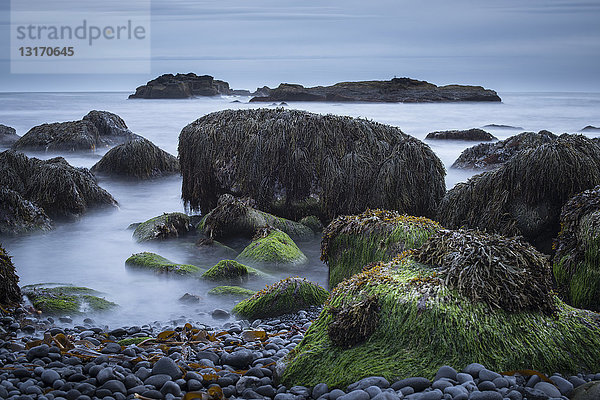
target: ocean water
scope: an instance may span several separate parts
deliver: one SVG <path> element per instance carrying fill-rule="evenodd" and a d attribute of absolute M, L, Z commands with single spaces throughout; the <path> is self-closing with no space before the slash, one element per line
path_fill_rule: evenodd
<path fill-rule="evenodd" d="M 104 211 L 93 211 L 76 221 L 57 224 L 56 229 L 48 233 L 0 238 L 2 244 L 12 256 L 22 285 L 46 282 L 56 282 L 87 286 L 102 292 L 104 297 L 119 304 L 119 309 L 111 313 L 93 316 L 95 320 L 111 326 L 139 324 L 183 317 L 215 324 L 208 313 L 216 308 L 230 310 L 235 302 L 229 299 L 213 298 L 205 293 L 213 286 L 197 279 L 170 278 L 126 269 L 124 262 L 131 254 L 143 251 L 153 251 L 175 262 L 195 264 L 207 269 L 219 261 L 213 255 L 202 253 L 195 247 L 193 238 L 156 243 L 136 243 L 127 227 L 131 223 L 143 221 L 166 212 L 185 211 L 181 199 L 181 177 L 174 177 L 135 183 L 103 178 L 98 182 L 119 201 L 119 209 Z M 555 133 L 577 133 L 587 125 L 600 126 L 600 93 L 499 93 L 504 102 L 498 103 L 395 104 L 333 103 L 289 103 L 288 107 L 320 113 L 328 113 L 361 117 L 396 126 L 404 132 L 423 140 L 429 131 L 474 128 L 490 124 L 510 125 L 520 129 L 486 129 L 501 140 L 523 131 L 549 130 Z M 178 136 L 183 126 L 208 113 L 225 109 L 241 109 L 271 105 L 249 103 L 245 97 L 202 98 L 183 100 L 128 100 L 126 92 L 112 93 L 0 93 L 0 123 L 14 127 L 20 136 L 38 124 L 80 119 L 91 110 L 106 110 L 120 115 L 132 131 L 147 138 L 166 151 L 177 155 Z M 311 242 L 298 244 L 310 260 L 307 265 L 264 271 L 270 274 L 269 279 L 248 283 L 247 287 L 258 289 L 283 277 L 299 275 L 326 286 L 327 282 L 327 268 L 319 259 L 319 238 Z M 448 188 L 472 176 L 475 171 L 458 171 L 449 168 L 461 152 L 476 143 L 452 141 L 428 142 L 447 168 L 446 184 Z M 91 167 L 107 150 L 103 149 L 93 153 L 61 154 L 74 166 Z M 198 305 L 184 305 L 177 300 L 187 292 L 203 297 Z M 39 158 L 50 158 L 58 154 L 28 153 Z M 588 137 L 600 136 L 600 132 L 585 132 Z M 240 251 L 245 243 L 233 243 Z"/>

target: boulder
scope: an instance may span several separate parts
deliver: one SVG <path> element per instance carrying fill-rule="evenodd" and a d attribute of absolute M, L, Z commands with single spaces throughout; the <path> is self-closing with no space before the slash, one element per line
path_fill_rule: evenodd
<path fill-rule="evenodd" d="M 110 144 L 117 144 L 126 142 L 139 137 L 131 132 L 122 118 L 116 114 L 106 111 L 92 110 L 82 118 L 82 120 L 91 122 L 96 128 L 102 140 L 103 140 Z"/>
<path fill-rule="evenodd" d="M 239 236 L 252 238 L 258 229 L 268 226 L 281 230 L 287 234 L 295 240 L 305 240 L 312 239 L 314 235 L 313 231 L 305 225 L 258 210 L 251 206 L 251 201 L 247 199 L 237 199 L 230 195 L 226 194 L 219 197 L 218 206 L 209 213 L 201 221 L 198 227 L 206 236 L 216 239 L 221 239 Z"/>
<path fill-rule="evenodd" d="M 306 257 L 290 237 L 285 233 L 279 230 L 267 227 L 259 230 L 252 241 L 238 256 L 236 260 L 253 264 L 302 264 L 308 261 Z"/>
<path fill-rule="evenodd" d="M 282 280 L 261 290 L 248 299 L 243 300 L 234 307 L 232 312 L 242 318 L 253 320 L 274 317 L 303 310 L 312 306 L 319 306 L 323 304 L 328 296 L 328 292 L 319 286 L 303 278 L 294 277 Z"/>
<path fill-rule="evenodd" d="M 560 220 L 561 230 L 556 241 L 556 250 L 553 267 L 554 276 L 561 294 L 568 303 L 576 307 L 600 311 L 600 185 L 576 195 L 567 202 L 562 209 Z"/>
<path fill-rule="evenodd" d="M 312 101 L 353 102 L 359 101 L 364 102 L 444 102 L 467 101 L 502 101 L 496 92 L 479 86 L 470 86 L 456 85 L 438 86 L 429 82 L 416 80 L 408 78 L 394 78 L 388 81 L 371 81 L 343 82 L 328 86 L 319 86 L 306 88 L 302 85 L 283 83 L 274 89 L 265 88 L 256 90 L 262 92 L 259 96 L 252 98 L 250 102 Z"/>
<path fill-rule="evenodd" d="M 51 284 L 35 284 L 22 287 L 23 293 L 32 303 L 33 307 L 41 311 L 46 314 L 55 315 L 76 315 L 91 312 L 103 312 L 111 310 L 117 307 L 117 304 L 100 297 L 101 293 L 89 288 L 69 285 Z"/>
<path fill-rule="evenodd" d="M 264 276 L 261 272 L 253 268 L 244 265 L 234 260 L 222 260 L 203 274 L 202 273 L 202 278 L 208 280 L 216 281 L 245 282 L 250 278 Z"/>
<path fill-rule="evenodd" d="M 436 219 L 444 226 L 450 228 L 464 227 L 481 229 L 509 236 L 521 235 L 543 252 L 550 254 L 552 250 L 552 241 L 557 235 L 560 229 L 559 218 L 562 207 L 570 198 L 581 191 L 593 188 L 600 183 L 600 145 L 582 136 L 565 134 L 550 142 L 518 153 L 496 170 L 485 172 L 470 178 L 467 182 L 458 184 L 446 194 L 440 205 Z"/>
<path fill-rule="evenodd" d="M 520 151 L 528 149 L 535 149 L 543 144 L 550 143 L 556 140 L 557 136 L 547 131 L 541 131 L 537 133 L 531 132 L 525 132 L 495 143 L 484 143 L 465 149 L 460 155 L 456 161 L 452 164 L 451 168 L 464 169 L 493 169 L 498 167 L 513 157 Z"/>
<path fill-rule="evenodd" d="M 368 210 L 358 215 L 338 217 L 329 224 L 324 231 L 321 246 L 321 260 L 327 264 L 329 269 L 329 289 L 333 288 L 343 280 L 362 271 L 363 266 L 376 262 L 385 262 L 390 260 L 406 250 L 417 248 L 434 233 L 441 228 L 438 223 L 423 217 L 413 217 L 400 214 L 394 211 L 378 210 Z"/>
<path fill-rule="evenodd" d="M 574 389 L 573 393 L 570 396 L 570 400 L 596 400 L 600 398 L 600 380 L 593 380 L 582 385 Z"/>
<path fill-rule="evenodd" d="M 459 130 L 437 131 L 428 133 L 425 140 L 451 140 L 474 141 L 488 141 L 497 140 L 497 138 L 491 134 L 481 129 L 473 128 L 474 129 L 463 130 Z"/>
<path fill-rule="evenodd" d="M 11 146 L 21 137 L 16 134 L 16 130 L 14 128 L 0 124 L 0 146 Z"/>
<path fill-rule="evenodd" d="M 472 363 L 479 363 L 494 371 L 531 369 L 549 374 L 555 372 L 570 375 L 583 371 L 597 371 L 600 367 L 600 319 L 592 312 L 572 308 L 547 291 L 550 287 L 550 271 L 547 259 L 523 241 L 478 233 L 446 231 L 429 239 L 414 257 L 410 254 L 385 264 L 379 264 L 342 282 L 332 292 L 322 312 L 306 333 L 304 338 L 285 360 L 281 383 L 287 386 L 297 385 L 312 386 L 324 382 L 330 387 L 342 387 L 370 376 L 381 376 L 392 382 L 409 377 L 421 377 L 432 380 L 441 366 L 450 365 L 460 370 Z M 497 298 L 487 294 L 488 289 L 501 297 Z"/>
<path fill-rule="evenodd" d="M 247 298 L 253 296 L 257 292 L 250 289 L 243 288 L 238 286 L 218 286 L 209 290 L 208 293 L 209 295 L 218 296 L 227 296 L 239 298 Z"/>
<path fill-rule="evenodd" d="M 519 126 L 514 126 L 502 124 L 489 124 L 482 127 L 485 128 L 498 129 L 507 130 L 523 130 L 523 128 Z"/>
<path fill-rule="evenodd" d="M 7 151 L 0 153 L 0 185 L 19 193 L 25 199 L 42 209 L 50 218 L 57 219 L 63 218 L 72 219 L 80 216 L 90 209 L 100 207 L 115 207 L 117 203 L 112 196 L 98 185 L 95 178 L 88 169 L 72 167 L 62 156 L 43 161 L 35 158 L 30 159 L 23 154 L 11 150 Z"/>
<path fill-rule="evenodd" d="M 396 210 L 413 215 L 432 215 L 445 191 L 444 168 L 440 160 L 427 145 L 394 127 L 360 119 L 277 108 L 270 109 L 227 110 L 209 114 L 186 126 L 179 136 L 180 163 L 183 177 L 182 198 L 192 209 L 200 209 L 204 215 L 216 207 L 218 198 L 223 194 L 229 193 L 237 197 L 250 197 L 256 201 L 256 208 L 275 215 L 297 220 L 308 215 L 315 215 L 322 220 L 330 220 L 338 215 L 362 212 L 367 208 L 383 208 Z"/>
<path fill-rule="evenodd" d="M 24 135 L 14 143 L 13 149 L 18 150 L 41 151 L 59 152 L 62 151 L 92 151 L 99 147 L 106 147 L 108 144 L 102 140 L 96 127 L 90 121 L 79 121 L 61 122 L 45 124 L 33 127 Z"/>
<path fill-rule="evenodd" d="M 147 99 L 182 98 L 188 98 L 196 96 L 205 96 L 228 95 L 232 93 L 228 83 L 220 80 L 215 80 L 212 76 L 206 75 L 199 76 L 193 73 L 186 74 L 165 74 L 155 79 L 150 81 L 145 85 L 138 87 L 135 93 L 129 96 L 130 99 L 139 98 Z"/>
<path fill-rule="evenodd" d="M 581 132 L 595 132 L 600 131 L 600 127 L 592 126 L 593 125 L 588 125 L 581 129 Z"/>
<path fill-rule="evenodd" d="M 319 218 L 313 215 L 309 215 L 300 219 L 299 223 L 308 227 L 313 231 L 313 233 L 317 234 L 322 232 L 324 228 L 323 224 L 319 219 Z"/>
<path fill-rule="evenodd" d="M 16 235 L 28 232 L 41 231 L 47 231 L 53 228 L 52 222 L 43 209 L 23 197 L 16 191 L 0 186 L 0 236 Z"/>
<path fill-rule="evenodd" d="M 100 173 L 113 176 L 140 179 L 148 179 L 179 173 L 179 163 L 177 158 L 154 145 L 151 141 L 141 137 L 137 137 L 117 146 L 108 151 L 90 170 L 94 173 Z"/>
<path fill-rule="evenodd" d="M 10 257 L 4 248 L 0 244 L 0 275 L 3 279 L 0 279 L 0 306 L 7 307 L 17 305 L 21 303 L 22 297 L 21 291 L 19 285 L 18 286 L 19 279 L 14 266 Z"/>
<path fill-rule="evenodd" d="M 196 241 L 195 245 L 198 250 L 207 255 L 222 259 L 235 258 L 238 254 L 238 252 L 232 248 L 222 243 L 206 237 L 202 237 Z"/>
<path fill-rule="evenodd" d="M 190 222 L 190 217 L 185 214 L 177 212 L 172 213 L 165 213 L 137 225 L 133 233 L 133 237 L 139 242 L 155 240 L 161 240 L 177 238 L 190 232 L 193 228 Z"/>
<path fill-rule="evenodd" d="M 197 274 L 202 271 L 197 266 L 186 264 L 181 264 L 175 263 L 157 254 L 149 252 L 143 252 L 141 253 L 134 254 L 125 261 L 125 264 L 129 267 L 147 270 L 160 274 L 189 275 Z"/>

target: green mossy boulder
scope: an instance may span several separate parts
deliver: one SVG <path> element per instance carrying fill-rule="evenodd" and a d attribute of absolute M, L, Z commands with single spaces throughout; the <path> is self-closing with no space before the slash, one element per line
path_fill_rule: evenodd
<path fill-rule="evenodd" d="M 568 303 L 576 307 L 600 311 L 600 185 L 593 189 L 585 191 L 575 196 L 564 205 L 561 215 L 561 231 L 556 242 L 556 252 L 554 257 L 553 270 L 555 278 L 561 294 Z"/>
<path fill-rule="evenodd" d="M 273 317 L 302 310 L 312 306 L 321 306 L 326 300 L 329 293 L 318 285 L 309 281 L 304 278 L 292 277 L 280 281 L 263 289 L 252 296 L 240 302 L 233 308 L 232 312 L 240 317 L 251 320 Z"/>
<path fill-rule="evenodd" d="M 258 210 L 252 207 L 250 200 L 237 199 L 230 195 L 226 194 L 219 198 L 218 206 L 209 213 L 201 221 L 198 229 L 208 237 L 220 240 L 226 238 L 240 236 L 251 238 L 255 234 L 258 229 L 268 226 L 281 230 L 287 234 L 295 240 L 308 240 L 314 237 L 313 231 L 305 225 Z"/>
<path fill-rule="evenodd" d="M 341 216 L 332 221 L 323 232 L 321 248 L 321 259 L 329 266 L 329 287 L 333 288 L 343 280 L 361 271 L 364 266 L 373 262 L 388 261 L 404 251 L 413 248 L 418 247 L 434 233 L 441 228 L 439 224 L 424 217 L 415 217 L 403 215 L 395 211 L 375 210 L 368 210 L 361 214 L 352 216 Z"/>
<path fill-rule="evenodd" d="M 193 228 L 190 222 L 190 217 L 185 214 L 177 212 L 172 213 L 165 213 L 139 224 L 135 229 L 132 236 L 139 242 L 155 240 L 161 240 L 177 238 L 190 232 Z"/>
<path fill-rule="evenodd" d="M 209 295 L 218 296 L 227 296 L 239 298 L 247 298 L 256 294 L 256 291 L 249 289 L 244 288 L 237 286 L 218 286 L 209 290 L 208 293 Z"/>
<path fill-rule="evenodd" d="M 141 253 L 134 254 L 125 261 L 127 266 L 152 271 L 156 273 L 162 274 L 191 275 L 200 273 L 201 269 L 197 266 L 186 264 L 177 264 L 157 254 L 149 252 L 143 252 Z"/>
<path fill-rule="evenodd" d="M 195 245 L 198 250 L 204 254 L 213 256 L 217 256 L 224 259 L 230 259 L 235 258 L 238 254 L 238 252 L 232 248 L 220 242 L 206 237 L 202 237 L 196 241 Z"/>
<path fill-rule="evenodd" d="M 35 285 L 27 285 L 22 288 L 24 295 L 28 297 L 34 307 L 46 314 L 53 315 L 74 315 L 92 312 L 102 312 L 109 311 L 117 307 L 118 305 L 99 296 L 101 293 L 89 288 L 67 285 L 45 284 L 37 284 Z"/>
<path fill-rule="evenodd" d="M 261 272 L 253 268 L 244 265 L 234 260 L 222 260 L 203 274 L 202 278 L 207 280 L 218 281 L 246 282 L 250 278 L 264 276 Z"/>
<path fill-rule="evenodd" d="M 285 366 L 281 381 L 285 386 L 302 385 L 310 387 L 322 382 L 339 389 L 368 376 L 382 376 L 391 381 L 414 376 L 432 379 L 441 366 L 450 365 L 459 370 L 474 362 L 480 363 L 495 371 L 531 369 L 550 374 L 556 372 L 569 375 L 600 370 L 600 318 L 598 314 L 566 305 L 555 295 L 542 293 L 550 286 L 549 263 L 534 249 L 519 240 L 481 234 L 448 231 L 430 238 L 424 245 L 425 250 L 405 253 L 402 257 L 385 264 L 381 263 L 344 281 L 333 290 L 322 312 L 306 333 L 304 338 L 284 361 Z M 423 265 L 422 261 L 428 258 L 439 260 L 443 265 Z M 498 295 L 501 301 L 489 302 L 485 290 Z M 464 251 L 457 245 L 462 241 L 466 246 Z"/>
<path fill-rule="evenodd" d="M 19 285 L 18 286 L 19 279 L 14 266 L 10 257 L 4 248 L 0 244 L 0 306 L 4 307 L 16 305 L 20 303 L 22 299 L 21 291 Z"/>
<path fill-rule="evenodd" d="M 324 227 L 322 223 L 317 216 L 311 215 L 304 217 L 298 222 L 308 227 L 315 233 L 319 233 L 323 231 Z"/>
<path fill-rule="evenodd" d="M 290 237 L 285 233 L 279 230 L 270 228 L 262 228 L 256 235 L 254 239 L 238 256 L 236 260 L 253 264 L 301 264 L 308 261 L 306 257 Z"/>

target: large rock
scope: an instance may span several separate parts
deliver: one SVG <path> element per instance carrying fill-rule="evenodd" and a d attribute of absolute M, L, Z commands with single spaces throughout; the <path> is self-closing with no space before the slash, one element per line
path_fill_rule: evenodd
<path fill-rule="evenodd" d="M 141 253 L 134 254 L 125 261 L 127 266 L 143 270 L 147 270 L 159 274 L 172 274 L 184 276 L 185 275 L 190 275 L 197 274 L 202 271 L 196 266 L 188 264 L 181 264 L 175 263 L 157 254 L 148 252 L 143 252 Z"/>
<path fill-rule="evenodd" d="M 323 382 L 332 387 L 342 387 L 369 376 L 383 376 L 390 382 L 409 377 L 422 377 L 432 380 L 441 366 L 450 365 L 460 370 L 472 363 L 479 363 L 494 371 L 531 369 L 550 374 L 556 372 L 569 375 L 584 371 L 597 371 L 600 367 L 600 320 L 595 313 L 571 308 L 549 292 L 550 286 L 550 269 L 546 258 L 522 241 L 477 233 L 447 232 L 440 236 L 433 236 L 426 242 L 427 250 L 415 256 L 407 255 L 401 259 L 378 265 L 346 280 L 333 290 L 321 314 L 306 333 L 303 340 L 287 358 L 281 382 L 286 386 L 301 385 L 309 387 Z M 428 265 L 428 258 L 436 261 Z"/>
<path fill-rule="evenodd" d="M 208 280 L 226 282 L 236 282 L 241 283 L 247 281 L 249 278 L 254 277 L 265 276 L 260 271 L 242 264 L 234 260 L 222 260 L 203 274 L 202 273 L 202 278 Z"/>
<path fill-rule="evenodd" d="M 234 307 L 232 312 L 240 317 L 251 320 L 268 318 L 299 311 L 314 306 L 319 306 L 323 304 L 328 296 L 328 292 L 319 286 L 303 278 L 286 278 L 285 279 L 265 288 L 246 300 L 243 300 Z"/>
<path fill-rule="evenodd" d="M 110 144 L 120 144 L 139 137 L 130 131 L 125 122 L 121 117 L 116 114 L 106 111 L 91 110 L 88 114 L 84 116 L 82 120 L 91 122 L 96 128 L 102 140 Z"/>
<path fill-rule="evenodd" d="M 11 146 L 21 137 L 16 134 L 16 130 L 14 128 L 0 124 L 0 146 Z"/>
<path fill-rule="evenodd" d="M 81 216 L 89 209 L 99 207 L 116 206 L 116 202 L 112 196 L 98 185 L 94 177 L 88 169 L 72 167 L 62 156 L 43 161 L 35 158 L 30 159 L 21 153 L 10 150 L 0 153 L 0 185 L 19 193 L 22 197 L 45 211 L 50 218 L 73 218 Z"/>
<path fill-rule="evenodd" d="M 413 215 L 432 215 L 445 191 L 444 168 L 440 160 L 427 145 L 394 127 L 349 117 L 316 114 L 295 110 L 273 109 L 250 109 L 246 110 L 226 110 L 206 115 L 182 129 L 179 140 L 179 153 L 183 179 L 182 198 L 193 209 L 200 209 L 204 215 L 216 207 L 219 196 L 226 193 L 239 197 L 250 197 L 256 201 L 256 208 L 280 216 L 295 220 L 314 214 L 324 221 L 340 215 L 363 212 L 366 208 L 382 208 L 396 210 Z"/>
<path fill-rule="evenodd" d="M 231 297 L 242 298 L 247 298 L 253 296 L 257 292 L 250 289 L 243 288 L 238 286 L 218 286 L 211 289 L 207 292 L 209 295 L 216 296 Z"/>
<path fill-rule="evenodd" d="M 41 207 L 22 197 L 20 193 L 0 185 L 0 235 L 16 235 L 28 232 L 39 231 L 46 231 L 52 229 L 52 222 Z"/>
<path fill-rule="evenodd" d="M 20 303 L 22 299 L 21 291 L 18 284 L 19 280 L 14 266 L 10 257 L 4 248 L 0 244 L 0 275 L 3 279 L 0 279 L 0 306 L 7 307 L 16 305 Z"/>
<path fill-rule="evenodd" d="M 562 210 L 560 221 L 561 230 L 558 236 L 553 268 L 555 278 L 560 291 L 567 302 L 576 307 L 600 311 L 600 185 L 576 195 L 565 204 Z"/>
<path fill-rule="evenodd" d="M 108 151 L 91 169 L 92 172 L 127 178 L 146 179 L 175 174 L 179 172 L 179 163 L 176 157 L 159 148 L 150 141 L 141 137 L 137 137 L 127 142 L 117 146 Z"/>
<path fill-rule="evenodd" d="M 74 315 L 92 312 L 103 312 L 111 310 L 117 307 L 117 304 L 100 297 L 101 293 L 86 287 L 79 287 L 70 285 L 50 284 L 36 284 L 22 287 L 24 295 L 28 297 L 34 307 L 44 313 L 52 315 Z"/>
<path fill-rule="evenodd" d="M 386 262 L 397 256 L 404 251 L 418 247 L 440 228 L 439 224 L 426 218 L 406 216 L 393 211 L 377 210 L 368 210 L 358 215 L 338 217 L 327 226 L 323 233 L 321 248 L 321 258 L 329 267 L 329 288 L 333 288 L 343 280 L 361 271 L 365 265 L 375 262 Z"/>
<path fill-rule="evenodd" d="M 537 147 L 519 152 L 498 169 L 482 173 L 471 178 L 467 182 L 458 184 L 447 193 L 440 205 L 436 219 L 444 226 L 450 228 L 466 227 L 477 228 L 510 236 L 521 235 L 545 253 L 551 253 L 552 240 L 557 236 L 560 227 L 559 218 L 562 207 L 572 196 L 584 190 L 590 189 L 600 184 L 600 145 L 582 136 L 576 135 L 562 135 L 557 139 Z"/>
<path fill-rule="evenodd" d="M 498 167 L 513 157 L 519 152 L 523 150 L 536 148 L 544 144 L 552 142 L 557 139 L 557 136 L 547 131 L 541 131 L 537 133 L 531 132 L 525 132 L 495 143 L 484 143 L 465 149 L 460 155 L 456 161 L 452 164 L 451 168 L 466 169 L 493 169 Z"/>
<path fill-rule="evenodd" d="M 164 213 L 164 214 L 150 219 L 138 225 L 133 232 L 133 237 L 139 242 L 155 240 L 161 240 L 177 238 L 190 232 L 193 228 L 190 222 L 190 217 L 185 214 L 177 212 L 172 213 Z"/>
<path fill-rule="evenodd" d="M 236 258 L 239 261 L 254 264 L 302 264 L 308 262 L 307 258 L 289 236 L 285 233 L 279 230 L 268 227 L 259 230 L 253 240 Z"/>
<path fill-rule="evenodd" d="M 199 76 L 193 73 L 186 74 L 165 74 L 155 79 L 150 81 L 145 85 L 138 87 L 135 94 L 130 95 L 129 98 L 159 99 L 168 98 L 187 98 L 195 96 L 205 96 L 228 95 L 233 93 L 228 83 L 220 80 L 215 80 L 212 76 L 206 75 Z"/>
<path fill-rule="evenodd" d="M 230 195 L 225 194 L 219 198 L 218 206 L 209 213 L 201 221 L 198 227 L 206 236 L 211 238 L 220 239 L 238 236 L 251 238 L 261 228 L 268 226 L 281 230 L 287 234 L 295 240 L 305 240 L 312 239 L 314 236 L 312 229 L 303 224 L 269 214 L 251 207 L 249 200 L 237 199 Z"/>
<path fill-rule="evenodd" d="M 497 140 L 497 138 L 491 134 L 481 129 L 473 128 L 474 129 L 462 130 L 457 130 L 439 131 L 431 132 L 427 134 L 426 139 L 431 140 L 451 140 L 474 141 L 488 141 Z"/>
<path fill-rule="evenodd" d="M 344 82 L 329 86 L 321 86 L 306 88 L 301 85 L 282 83 L 277 88 L 268 90 L 266 96 L 254 97 L 249 101 L 253 102 L 307 101 L 330 101 L 341 102 L 350 101 L 373 102 L 440 102 L 463 101 L 502 101 L 496 92 L 479 86 L 448 85 L 439 87 L 431 83 L 405 78 L 394 78 L 389 81 L 372 81 Z"/>

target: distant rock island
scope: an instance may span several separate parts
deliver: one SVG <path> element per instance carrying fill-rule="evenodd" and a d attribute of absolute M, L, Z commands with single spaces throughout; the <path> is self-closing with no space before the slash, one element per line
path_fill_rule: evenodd
<path fill-rule="evenodd" d="M 489 101 L 500 102 L 500 98 L 495 91 L 478 86 L 454 85 L 438 86 L 429 82 L 416 80 L 408 78 L 394 78 L 388 81 L 371 81 L 343 82 L 328 86 L 305 87 L 298 84 L 281 83 L 275 90 L 265 86 L 252 93 L 246 90 L 232 90 L 227 82 L 215 79 L 208 75 L 199 76 L 193 73 L 186 74 L 165 74 L 136 89 L 136 93 L 129 96 L 129 98 L 161 99 L 170 98 L 188 98 L 198 96 L 234 95 L 253 96 L 250 102 L 316 101 L 329 102 L 444 102 L 467 101 Z"/>

